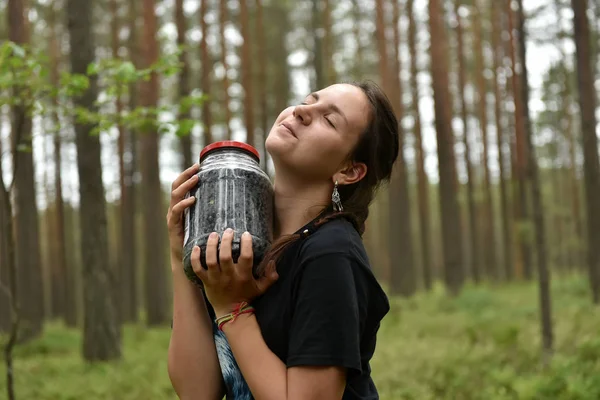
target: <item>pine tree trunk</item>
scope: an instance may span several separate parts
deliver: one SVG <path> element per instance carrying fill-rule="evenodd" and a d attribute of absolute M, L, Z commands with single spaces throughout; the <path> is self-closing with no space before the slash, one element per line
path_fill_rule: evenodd
<path fill-rule="evenodd" d="M 355 61 L 352 67 L 352 77 L 355 79 L 359 79 L 363 76 L 362 71 L 364 67 L 364 47 L 361 40 L 361 22 L 363 14 L 361 8 L 359 0 L 352 0 L 353 35 L 356 45 Z"/>
<path fill-rule="evenodd" d="M 489 165 L 488 117 L 487 102 L 487 98 L 488 88 L 485 76 L 484 46 L 483 37 L 484 35 L 482 27 L 484 16 L 479 0 L 474 2 L 473 24 L 474 28 L 476 81 L 478 96 L 477 102 L 478 106 L 478 115 L 481 132 L 481 137 L 483 145 L 483 159 L 484 185 L 483 189 L 484 205 L 482 225 L 483 225 L 485 269 L 488 278 L 494 280 L 499 277 L 497 265 L 493 198 L 491 188 Z"/>
<path fill-rule="evenodd" d="M 175 0 L 175 20 L 177 31 L 177 46 L 182 47 L 179 60 L 181 67 L 181 71 L 179 75 L 178 88 L 178 94 L 179 100 L 188 96 L 190 92 L 189 85 L 190 68 L 188 60 L 188 53 L 186 37 L 187 29 L 187 25 L 183 5 L 183 0 Z M 180 168 L 181 172 L 188 168 L 193 164 L 192 149 L 192 136 L 190 132 L 180 137 L 181 151 L 182 155 Z M 189 112 L 180 113 L 180 119 L 189 119 Z M 201 42 L 205 44 L 204 36 Z"/>
<path fill-rule="evenodd" d="M 390 214 L 390 227 L 394 227 L 389 236 L 390 240 L 390 257 L 392 264 L 392 276 L 391 289 L 404 296 L 411 296 L 417 291 L 417 276 L 413 255 L 410 204 L 407 169 L 404 152 L 405 133 L 402 126 L 402 119 L 404 115 L 404 108 L 402 100 L 403 89 L 400 77 L 401 67 L 399 56 L 400 39 L 399 26 L 400 12 L 398 2 L 393 0 L 393 12 L 392 18 L 394 43 L 392 55 L 391 76 L 390 82 L 393 88 L 392 92 L 392 105 L 398 120 L 399 142 L 400 151 L 395 166 L 389 188 Z"/>
<path fill-rule="evenodd" d="M 496 135 L 498 152 L 499 168 L 500 201 L 501 205 L 500 215 L 502 222 L 502 228 L 504 263 L 503 267 L 504 277 L 507 280 L 512 280 L 514 275 L 513 258 L 513 241 L 511 227 L 511 217 L 509 203 L 509 195 L 507 185 L 508 181 L 504 154 L 505 142 L 505 128 L 502 123 L 502 109 L 501 104 L 503 100 L 498 79 L 498 70 L 502 64 L 502 60 L 504 55 L 501 44 L 501 10 L 498 2 L 491 2 L 492 14 L 492 40 L 493 62 L 493 87 L 495 100 L 494 107 L 496 126 Z"/>
<path fill-rule="evenodd" d="M 593 301 L 596 305 L 600 303 L 600 246 L 600 164 L 598 154 L 598 139 L 596 133 L 597 122 L 595 117 L 596 103 L 596 95 L 594 91 L 594 69 L 592 69 L 592 57 L 590 53 L 590 33 L 589 22 L 586 14 L 587 6 L 587 0 L 571 0 L 574 16 L 574 37 L 576 48 L 577 78 L 579 93 L 579 101 L 584 159 L 584 174 L 588 233 L 587 238 L 588 268 Z"/>
<path fill-rule="evenodd" d="M 159 156 L 158 145 L 159 138 L 156 125 L 141 133 L 141 158 L 140 162 L 142 181 L 141 194 L 143 198 L 143 223 L 145 235 L 144 245 L 145 285 L 145 300 L 148 326 L 153 326 L 165 324 L 169 321 L 169 304 L 167 292 L 167 278 L 165 266 L 167 259 L 165 242 L 164 215 L 166 209 L 163 203 L 163 193 L 161 189 L 158 160 Z M 142 43 L 143 67 L 147 68 L 154 64 L 158 61 L 159 53 L 157 38 L 157 22 L 154 0 L 144 0 L 143 5 L 144 31 Z M 154 72 L 149 81 L 142 84 L 140 89 L 139 104 L 144 107 L 156 107 L 158 103 L 159 87 L 158 75 Z"/>
<path fill-rule="evenodd" d="M 222 83 L 223 87 L 223 106 L 225 114 L 225 123 L 227 140 L 231 140 L 232 134 L 230 123 L 232 118 L 231 115 L 229 89 L 229 82 L 228 73 L 229 69 L 227 59 L 227 41 L 225 35 L 225 28 L 228 17 L 228 13 L 227 0 L 219 0 L 220 7 L 219 20 L 220 43 L 221 49 L 221 62 L 223 66 L 224 72 Z"/>
<path fill-rule="evenodd" d="M 260 130 L 262 134 L 262 138 L 260 148 L 262 154 L 261 161 L 261 167 L 266 173 L 267 169 L 267 153 L 265 144 L 268 133 L 267 118 L 268 118 L 267 101 L 267 85 L 266 68 L 258 68 L 258 86 L 257 94 L 259 103 L 259 120 Z M 266 53 L 266 44 L 264 32 L 265 28 L 264 25 L 262 0 L 256 0 L 256 11 L 257 17 L 255 29 L 256 29 L 257 44 L 258 50 L 258 57 L 261 62 L 265 62 L 267 58 Z"/>
<path fill-rule="evenodd" d="M 253 94 L 253 79 L 251 53 L 251 41 L 247 0 L 240 0 L 240 9 L 241 31 L 243 42 L 242 46 L 241 65 L 242 84 L 244 92 L 243 102 L 244 118 L 246 129 L 246 142 L 255 147 L 254 126 L 254 118 L 252 105 L 254 97 Z"/>
<path fill-rule="evenodd" d="M 99 361 L 121 358 L 120 340 L 120 330 L 113 287 L 115 283 L 109 263 L 109 255 L 106 211 L 100 154 L 101 150 L 99 136 L 91 134 L 93 126 L 87 124 L 75 123 L 78 171 L 80 183 L 80 214 L 81 248 L 83 265 L 84 303 L 84 312 L 83 355 L 86 361 Z M 72 73 L 85 74 L 89 64 L 94 61 L 95 42 L 93 32 L 92 4 L 87 0 L 67 0 L 68 27 L 70 36 L 70 57 Z M 83 95 L 75 99 L 75 105 L 93 111 L 98 92 L 96 78 L 90 76 L 90 85 Z"/>
<path fill-rule="evenodd" d="M 337 82 L 337 76 L 333 60 L 334 52 L 334 41 L 332 31 L 332 26 L 333 24 L 331 15 L 332 13 L 332 3 L 330 0 L 323 0 L 324 7 L 323 8 L 323 26 L 324 30 L 323 51 L 325 66 L 324 64 L 325 76 L 325 85 L 331 85 Z M 338 2 L 334 2 L 335 5 Z"/>
<path fill-rule="evenodd" d="M 42 333 L 44 314 L 43 304 L 44 296 L 43 291 L 40 246 L 40 237 L 38 221 L 38 212 L 36 202 L 35 175 L 33 159 L 32 134 L 32 120 L 28 110 L 23 106 L 14 106 L 12 110 L 12 141 L 13 163 L 19 166 L 15 178 L 14 192 L 15 218 L 14 222 L 16 249 L 16 261 L 18 273 L 17 279 L 20 296 L 18 300 L 21 308 L 20 339 L 25 340 L 38 336 Z M 8 0 L 8 14 L 9 40 L 22 45 L 28 44 L 29 37 L 24 0 Z M 24 148 L 32 150 L 22 150 Z"/>
<path fill-rule="evenodd" d="M 530 220 L 529 212 L 527 174 L 528 168 L 527 161 L 528 159 L 526 141 L 527 130 L 526 129 L 527 123 L 525 119 L 525 109 L 523 103 L 523 97 L 521 87 L 525 82 L 520 82 L 520 76 L 517 69 L 517 54 L 515 50 L 516 44 L 514 38 L 514 28 L 513 24 L 514 18 L 513 12 L 510 6 L 511 2 L 507 1 L 506 12 L 508 16 L 509 42 L 512 75 L 511 77 L 513 101 L 515 106 L 515 140 L 516 172 L 518 180 L 517 192 L 519 197 L 515 199 L 515 206 L 518 214 L 518 223 L 522 226 L 529 226 Z M 524 237 L 519 231 L 518 239 L 520 246 L 520 255 L 522 259 L 524 277 L 529 281 L 532 277 L 532 262 L 531 245 L 528 237 Z"/>
<path fill-rule="evenodd" d="M 473 156 L 473 152 L 469 138 L 468 114 L 469 112 L 466 98 L 467 78 L 467 68 L 465 60 L 464 41 L 464 34 L 462 22 L 459 12 L 462 0 L 455 0 L 454 5 L 454 9 L 457 21 L 456 28 L 458 59 L 458 81 L 461 119 L 463 126 L 463 134 L 462 136 L 465 154 L 465 167 L 467 174 L 467 179 L 466 190 L 469 230 L 470 270 L 474 282 L 478 283 L 481 279 L 482 271 L 481 249 L 479 244 L 480 236 L 477 214 L 477 206 L 475 198 L 476 184 L 475 179 Z"/>
<path fill-rule="evenodd" d="M 137 252 L 137 244 L 135 223 L 136 211 L 134 174 L 136 169 L 137 160 L 136 149 L 136 136 L 133 129 L 125 130 L 121 140 L 123 153 L 120 157 L 120 163 L 122 167 L 121 197 L 120 212 L 121 217 L 120 226 L 120 240 L 121 244 L 120 263 L 121 269 L 119 274 L 122 284 L 122 298 L 126 306 L 123 318 L 123 322 L 138 322 L 139 314 Z M 136 0 L 130 0 L 128 6 L 128 27 L 130 34 L 128 40 L 129 59 L 136 67 L 140 67 L 140 61 L 138 39 L 139 35 L 137 5 Z M 137 103 L 138 85 L 132 84 L 129 89 L 128 105 L 130 110 L 136 109 Z M 125 156 L 129 152 L 129 161 L 125 162 Z"/>
<path fill-rule="evenodd" d="M 463 251 L 460 210 L 458 202 L 457 177 L 454 148 L 454 136 L 451 124 L 452 114 L 452 106 L 450 94 L 448 56 L 448 39 L 443 16 L 443 8 L 440 0 L 429 0 L 428 10 L 431 41 L 430 51 L 431 57 L 435 62 L 430 63 L 433 91 L 438 158 L 442 232 L 444 259 L 444 276 L 447 287 L 452 294 L 458 294 L 464 282 Z"/>
<path fill-rule="evenodd" d="M 321 11 L 319 5 L 322 0 L 312 0 L 312 4 L 311 25 L 314 43 L 313 56 L 314 80 L 313 86 L 319 90 L 325 87 L 325 82 L 326 78 L 323 64 L 323 41 L 318 32 L 322 29 Z"/>
<path fill-rule="evenodd" d="M 406 13 L 409 19 L 408 39 L 410 58 L 410 82 L 412 99 L 411 108 L 414 124 L 413 132 L 415 139 L 415 147 L 418 191 L 419 217 L 419 226 L 420 236 L 423 279 L 424 285 L 427 290 L 432 289 L 433 279 L 433 266 L 431 254 L 432 250 L 431 239 L 430 202 L 429 197 L 429 182 L 428 177 L 425 171 L 425 152 L 423 144 L 422 131 L 422 126 L 419 109 L 419 104 L 420 96 L 417 77 L 419 72 L 417 61 L 417 24 L 414 13 L 414 0 L 407 0 Z"/>
<path fill-rule="evenodd" d="M 200 5 L 200 24 L 202 37 L 200 44 L 201 68 L 201 86 L 203 94 L 209 97 L 202 105 L 202 116 L 204 139 L 205 146 L 213 142 L 212 127 L 212 118 L 210 92 L 210 84 L 212 65 L 209 54 L 207 42 L 208 28 L 206 20 L 206 15 L 208 11 L 208 0 L 201 0 Z M 244 37 L 244 48 L 249 37 L 247 31 Z M 243 3 L 242 7 L 246 6 L 245 0 L 240 0 L 240 4 Z M 248 101 L 245 101 L 245 105 L 244 109 L 248 108 Z M 242 21 L 242 25 L 247 24 L 247 21 Z M 247 18 L 247 14 L 246 17 L 242 16 L 242 18 Z M 246 73 L 243 70 L 242 74 Z M 243 86 L 246 90 L 246 85 Z"/>
<path fill-rule="evenodd" d="M 543 349 L 547 358 L 551 354 L 553 342 L 553 334 L 551 314 L 550 273 L 547 263 L 546 230 L 545 231 L 544 210 L 541 194 L 541 188 L 537 160 L 535 154 L 535 147 L 533 143 L 533 135 L 529 120 L 529 109 L 527 105 L 529 98 L 528 73 L 526 58 L 526 33 L 522 0 L 518 0 L 519 10 L 518 24 L 519 28 L 521 74 L 522 78 L 521 87 L 524 121 L 526 125 L 526 141 L 528 160 L 528 178 L 531 182 L 532 190 L 533 221 L 535 229 L 535 244 L 537 255 L 537 267 L 539 292 L 541 333 Z"/>

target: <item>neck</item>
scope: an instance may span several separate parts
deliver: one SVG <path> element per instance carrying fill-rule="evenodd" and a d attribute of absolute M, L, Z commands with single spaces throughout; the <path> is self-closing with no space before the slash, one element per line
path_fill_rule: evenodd
<path fill-rule="evenodd" d="M 318 216 L 331 202 L 331 183 L 326 181 L 317 183 L 308 183 L 286 178 L 282 176 L 276 176 L 274 184 L 274 205 L 275 209 L 274 230 L 275 238 L 285 235 L 292 234 Z"/>

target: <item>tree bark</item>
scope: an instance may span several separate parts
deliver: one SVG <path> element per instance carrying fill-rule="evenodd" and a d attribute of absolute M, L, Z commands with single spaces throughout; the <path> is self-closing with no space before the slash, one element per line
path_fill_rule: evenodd
<path fill-rule="evenodd" d="M 411 103 L 411 110 L 414 123 L 413 132 L 415 139 L 415 146 L 418 192 L 419 224 L 424 288 L 431 290 L 433 282 L 433 267 L 432 258 L 430 206 L 429 193 L 429 182 L 428 177 L 425 171 L 425 154 L 422 135 L 422 126 L 419 109 L 419 104 L 420 96 L 418 84 L 418 79 L 419 70 L 417 60 L 417 24 L 414 13 L 414 0 L 407 0 L 406 13 L 409 19 L 408 40 L 410 59 L 410 82 L 412 102 Z"/>
<path fill-rule="evenodd" d="M 389 245 L 390 257 L 392 264 L 392 276 L 391 287 L 392 293 L 397 293 L 407 297 L 413 295 L 417 289 L 417 278 L 413 255 L 410 204 L 407 170 L 404 152 L 405 133 L 402 124 L 404 109 L 402 98 L 401 66 L 399 56 L 400 39 L 399 26 L 400 11 L 397 1 L 393 1 L 392 23 L 393 33 L 393 45 L 391 75 L 390 82 L 393 88 L 390 92 L 392 96 L 392 102 L 398 121 L 399 143 L 400 151 L 395 166 L 389 188 L 390 214 L 390 233 L 389 237 L 390 241 Z M 386 59 L 380 59 L 380 62 L 386 62 Z"/>
<path fill-rule="evenodd" d="M 222 82 L 223 88 L 223 104 L 225 115 L 225 123 L 227 139 L 231 141 L 232 133 L 230 124 L 232 119 L 231 115 L 229 89 L 229 82 L 228 73 L 229 69 L 227 59 L 227 41 L 225 35 L 225 28 L 228 16 L 227 0 L 219 0 L 220 8 L 220 15 L 219 13 L 220 20 L 219 25 L 221 53 L 221 61 L 224 70 L 224 74 Z"/>
<path fill-rule="evenodd" d="M 149 124 L 148 128 L 141 134 L 141 167 L 142 183 L 141 194 L 144 199 L 143 206 L 143 223 L 145 235 L 144 246 L 145 284 L 145 298 L 147 318 L 147 325 L 152 326 L 166 324 L 169 320 L 167 288 L 167 279 L 165 265 L 167 259 L 165 243 L 164 214 L 163 193 L 161 189 L 159 170 L 158 134 L 155 124 Z M 143 5 L 144 31 L 142 43 L 143 67 L 147 68 L 156 63 L 159 57 L 158 43 L 156 38 L 157 28 L 157 22 L 154 0 L 144 0 Z M 156 107 L 158 103 L 159 87 L 158 75 L 154 72 L 149 81 L 141 85 L 139 101 L 142 107 Z"/>
<path fill-rule="evenodd" d="M 179 75 L 178 86 L 178 96 L 180 100 L 190 95 L 189 81 L 190 69 L 188 58 L 188 51 L 186 38 L 187 28 L 187 24 L 183 6 L 184 0 L 175 0 L 175 20 L 177 31 L 177 45 L 182 48 L 179 60 L 181 67 L 181 71 Z M 192 149 L 192 135 L 190 131 L 180 137 L 181 152 L 182 154 L 180 169 L 182 172 L 193 164 Z M 188 119 L 190 112 L 180 113 L 180 119 Z M 201 42 L 205 46 L 204 35 Z M 204 71 L 204 62 L 202 68 Z"/>
<path fill-rule="evenodd" d="M 505 279 L 511 281 L 514 275 L 513 258 L 513 241 L 511 227 L 511 216 L 509 206 L 509 197 L 507 185 L 506 166 L 504 155 L 505 139 L 504 127 L 502 123 L 502 109 L 501 104 L 503 100 L 500 89 L 498 73 L 498 69 L 501 67 L 504 54 L 501 44 L 501 18 L 502 14 L 500 6 L 498 2 L 491 2 L 492 14 L 492 40 L 493 62 L 493 87 L 495 100 L 494 107 L 496 126 L 496 135 L 498 152 L 499 168 L 500 178 L 499 176 L 502 229 L 504 261 L 503 270 Z"/>
<path fill-rule="evenodd" d="M 11 201 L 9 197 L 3 194 L 0 198 L 0 333 L 9 333 L 11 326 L 11 297 L 9 280 L 9 251 L 8 242 L 10 233 L 7 229 L 9 222 L 7 219 L 6 211 L 7 207 L 4 203 L 6 196 Z M 0 111 L 0 124 L 4 123 L 4 115 Z M 0 154 L 3 154 L 2 143 L 0 139 Z M 0 177 L 2 177 L 3 170 L 0 164 Z M 0 189 L 4 193 L 6 188 L 3 185 Z M 2 184 L 4 185 L 3 179 Z"/>
<path fill-rule="evenodd" d="M 593 303 L 600 304 L 600 247 L 600 190 L 600 163 L 598 155 L 598 139 L 596 133 L 597 122 L 595 117 L 596 105 L 596 95 L 594 91 L 594 71 L 592 67 L 592 58 L 590 52 L 590 35 L 589 22 L 586 14 L 587 6 L 587 0 L 571 0 L 574 16 L 574 37 L 576 48 L 577 78 L 579 93 L 579 101 L 584 159 L 584 174 L 587 217 L 588 221 L 587 244 L 587 259 Z"/>
<path fill-rule="evenodd" d="M 464 282 L 462 236 L 460 210 L 458 202 L 457 177 L 454 148 L 454 136 L 451 124 L 452 114 L 452 105 L 449 90 L 448 39 L 444 21 L 442 3 L 438 0 L 429 0 L 428 8 L 431 43 L 430 49 L 431 59 L 436 61 L 430 63 L 433 90 L 439 173 L 440 199 L 444 263 L 444 274 L 445 282 L 451 294 L 457 295 Z"/>
<path fill-rule="evenodd" d="M 321 18 L 321 11 L 319 5 L 322 0 L 312 0 L 312 4 L 311 25 L 314 43 L 313 56 L 314 80 L 313 86 L 318 90 L 324 87 L 326 78 L 323 63 L 323 40 L 319 34 L 323 24 Z"/>
<path fill-rule="evenodd" d="M 459 9 L 463 0 L 455 0 L 454 7 L 457 22 L 456 27 L 458 59 L 458 76 L 460 107 L 461 118 L 463 126 L 463 133 L 462 137 L 465 150 L 465 167 L 467 174 L 467 183 L 466 188 L 469 230 L 470 268 L 473 280 L 477 283 L 481 280 L 482 269 L 481 251 L 479 241 L 480 236 L 479 229 L 477 222 L 477 205 L 475 199 L 475 175 L 473 170 L 472 151 L 469 139 L 468 116 L 468 107 L 466 99 L 467 75 L 467 67 L 465 62 L 464 39 L 462 20 L 459 14 Z"/>
<path fill-rule="evenodd" d="M 207 42 L 208 28 L 205 17 L 208 11 L 208 0 L 201 0 L 199 13 L 202 38 L 200 44 L 201 68 L 201 86 L 203 94 L 209 97 L 202 104 L 202 115 L 204 139 L 204 144 L 209 144 L 213 142 L 212 127 L 212 113 L 211 111 L 210 84 L 212 65 L 209 54 Z M 248 31 L 244 36 L 244 46 L 246 46 L 246 41 L 249 40 Z M 250 108 L 247 99 L 244 103 L 244 109 Z M 244 61 L 242 61 L 242 76 L 245 72 Z M 245 0 L 240 0 L 241 5 L 243 2 L 242 9 L 246 6 Z M 247 21 L 242 20 L 242 25 L 247 24 Z M 242 19 L 247 18 L 247 13 L 246 16 L 241 16 Z M 246 84 L 244 88 L 246 91 Z"/>
<path fill-rule="evenodd" d="M 484 248 L 485 268 L 488 278 L 493 280 L 497 279 L 498 275 L 496 253 L 496 242 L 495 231 L 493 198 L 491 188 L 489 165 L 488 117 L 487 97 L 488 89 L 485 73 L 487 67 L 484 58 L 484 44 L 483 37 L 484 35 L 482 27 L 484 16 L 480 2 L 476 0 L 474 3 L 474 10 L 473 17 L 475 48 L 475 63 L 477 94 L 478 116 L 483 146 L 483 160 L 484 184 L 483 188 L 484 206 L 484 217 L 482 221 L 484 236 Z"/>
<path fill-rule="evenodd" d="M 332 11 L 332 2 L 329 0 L 322 0 L 324 5 L 323 10 L 323 26 L 324 30 L 323 47 L 325 78 L 325 85 L 331 85 L 335 83 L 337 79 L 337 76 L 333 59 L 334 53 L 334 40 L 332 32 L 332 26 L 333 24 L 331 15 Z"/>
<path fill-rule="evenodd" d="M 13 165 L 20 165 L 15 175 L 14 196 L 16 258 L 20 298 L 18 299 L 21 309 L 20 340 L 26 340 L 42 334 L 44 314 L 43 302 L 44 296 L 42 277 L 40 247 L 40 237 L 38 221 L 38 212 L 36 203 L 35 174 L 33 159 L 32 134 L 32 121 L 30 111 L 26 105 L 12 106 L 12 141 Z M 9 0 L 7 16 L 8 16 L 9 40 L 20 45 L 27 45 L 29 41 L 29 35 L 26 17 L 26 8 L 23 0 Z M 22 97 L 17 87 L 15 95 Z"/>
<path fill-rule="evenodd" d="M 136 209 L 134 174 L 136 170 L 137 159 L 136 148 L 136 132 L 132 129 L 123 131 L 121 142 L 123 152 L 122 167 L 121 198 L 120 211 L 121 215 L 120 228 L 120 238 L 121 246 L 120 261 L 121 269 L 119 274 L 122 284 L 122 297 L 125 307 L 123 322 L 137 322 L 139 318 L 138 279 L 137 256 L 137 237 L 135 225 Z M 127 43 L 130 61 L 137 67 L 141 65 L 138 40 L 139 34 L 137 4 L 137 0 L 129 0 L 128 7 L 128 21 L 129 37 Z M 137 104 L 138 85 L 132 84 L 129 89 L 128 105 L 130 110 L 136 109 Z M 129 152 L 129 160 L 127 163 L 123 156 Z"/>
<path fill-rule="evenodd" d="M 80 212 L 81 250 L 84 269 L 83 275 L 84 291 L 84 308 L 83 357 L 89 361 L 100 361 L 121 358 L 120 336 L 114 287 L 114 281 L 109 261 L 106 208 L 100 155 L 101 151 L 99 135 L 91 135 L 92 125 L 75 123 L 78 171 L 80 180 Z M 70 57 L 72 74 L 85 74 L 89 64 L 94 61 L 94 43 L 92 9 L 94 4 L 88 0 L 67 0 L 68 26 L 71 50 Z M 94 112 L 98 92 L 96 78 L 92 76 L 87 90 L 73 102 L 78 106 Z"/>
<path fill-rule="evenodd" d="M 244 99 L 243 103 L 244 115 L 244 119 L 246 127 L 246 140 L 248 144 L 255 146 L 254 127 L 254 118 L 252 105 L 254 97 L 253 94 L 253 77 L 252 70 L 250 29 L 249 24 L 249 17 L 247 0 L 240 0 L 240 9 L 241 31 L 243 42 L 242 47 L 241 66 L 242 84 L 244 92 Z"/>
<path fill-rule="evenodd" d="M 524 97 L 521 87 L 525 82 L 520 82 L 517 66 L 517 54 L 515 50 L 516 44 L 514 38 L 514 17 L 510 1 L 506 1 L 506 13 L 508 17 L 509 40 L 511 67 L 512 74 L 511 79 L 513 100 L 515 107 L 515 116 L 516 172 L 518 179 L 518 187 L 517 185 L 518 198 L 515 198 L 515 204 L 518 214 L 518 222 L 522 226 L 529 226 L 530 221 L 529 210 L 528 197 L 527 193 L 528 189 L 527 181 L 528 167 L 527 162 L 529 158 L 527 154 L 528 149 L 526 144 L 527 124 L 525 114 L 526 109 L 523 104 Z M 520 246 L 520 254 L 522 261 L 524 276 L 527 280 L 532 279 L 532 262 L 531 245 L 529 241 L 529 237 L 523 237 L 523 233 L 519 232 L 518 239 Z"/>

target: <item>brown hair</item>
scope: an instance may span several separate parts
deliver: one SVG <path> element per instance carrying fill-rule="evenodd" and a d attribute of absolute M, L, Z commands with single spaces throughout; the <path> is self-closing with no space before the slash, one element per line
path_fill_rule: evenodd
<path fill-rule="evenodd" d="M 349 161 L 366 164 L 367 172 L 363 179 L 353 184 L 339 187 L 340 198 L 343 205 L 343 212 L 334 212 L 330 205 L 324 207 L 319 218 L 314 225 L 315 228 L 320 226 L 333 219 L 340 218 L 346 218 L 352 223 L 361 236 L 365 230 L 365 225 L 369 212 L 369 206 L 381 184 L 389 181 L 391 177 L 393 166 L 400 150 L 399 145 L 398 121 L 388 98 L 378 85 L 370 81 L 349 83 L 361 89 L 368 99 L 371 107 L 369 114 L 369 121 L 357 144 L 348 157 Z M 293 234 L 280 237 L 273 243 L 263 258 L 259 271 L 263 271 L 265 266 L 271 261 L 278 261 L 288 246 L 301 238 L 302 234 Z"/>

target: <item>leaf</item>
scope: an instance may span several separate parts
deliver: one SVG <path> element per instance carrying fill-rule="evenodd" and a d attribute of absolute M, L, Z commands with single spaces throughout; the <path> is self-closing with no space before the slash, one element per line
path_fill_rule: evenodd
<path fill-rule="evenodd" d="M 133 82 L 136 78 L 136 69 L 132 62 L 127 61 L 118 66 L 117 73 L 117 79 L 121 81 L 128 82 Z"/>
<path fill-rule="evenodd" d="M 88 65 L 86 73 L 91 76 L 92 75 L 96 75 L 98 72 L 99 68 L 97 63 L 96 63 L 93 62 Z"/>
<path fill-rule="evenodd" d="M 13 42 L 9 42 L 9 45 L 11 49 L 14 56 L 20 58 L 24 58 L 26 54 L 26 52 L 24 48 Z"/>
<path fill-rule="evenodd" d="M 178 127 L 176 131 L 176 136 L 181 137 L 189 135 L 195 125 L 195 121 L 191 119 L 185 119 L 180 121 Z"/>
<path fill-rule="evenodd" d="M 23 144 L 19 144 L 17 147 L 17 151 L 19 152 L 30 153 L 32 152 L 32 147 L 29 145 Z"/>

